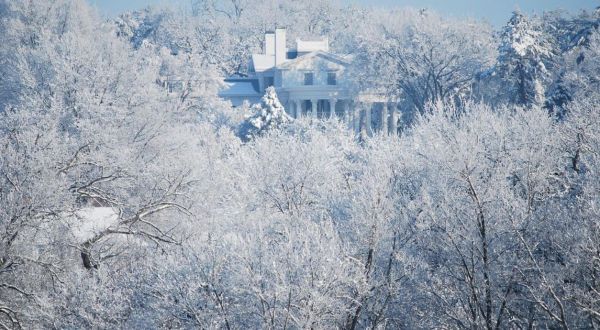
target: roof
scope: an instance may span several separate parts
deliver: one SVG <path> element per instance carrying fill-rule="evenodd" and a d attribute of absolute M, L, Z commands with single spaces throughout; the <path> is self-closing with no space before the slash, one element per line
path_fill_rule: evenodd
<path fill-rule="evenodd" d="M 319 50 L 297 57 L 296 59 L 290 60 L 278 66 L 278 68 L 283 69 L 290 68 L 304 60 L 315 57 L 320 57 L 325 58 L 331 61 L 337 62 L 344 65 L 349 65 L 351 61 L 347 58 L 323 51 Z"/>
<path fill-rule="evenodd" d="M 316 40 L 297 40 L 299 48 L 297 49 L 286 49 L 286 58 L 284 63 L 278 66 L 284 68 L 289 63 L 297 63 L 295 60 L 305 59 L 311 56 L 321 56 L 342 64 L 349 64 L 351 61 L 351 57 L 342 55 L 337 55 L 329 52 L 327 38 L 323 38 Z M 251 59 L 251 70 L 255 72 L 261 72 L 266 71 L 275 67 L 275 55 L 256 54 L 252 54 Z M 288 65 L 292 66 L 293 64 Z"/>
<path fill-rule="evenodd" d="M 273 55 L 257 54 L 253 54 L 252 57 L 252 61 L 254 69 L 254 70 L 258 72 L 267 70 L 274 67 L 275 65 L 275 56 Z"/>
<path fill-rule="evenodd" d="M 256 79 L 226 79 L 224 82 L 225 87 L 218 94 L 223 97 L 230 96 L 260 96 L 258 82 Z"/>

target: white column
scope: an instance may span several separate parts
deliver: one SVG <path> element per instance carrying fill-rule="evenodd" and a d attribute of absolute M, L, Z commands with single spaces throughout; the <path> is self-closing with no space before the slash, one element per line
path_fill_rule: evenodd
<path fill-rule="evenodd" d="M 318 105 L 317 104 L 318 100 L 312 99 L 311 100 L 311 107 L 312 117 L 316 119 L 317 117 L 317 109 Z"/>
<path fill-rule="evenodd" d="M 330 118 L 335 118 L 336 114 L 335 113 L 335 109 L 337 101 L 336 99 L 329 99 L 330 111 Z"/>
<path fill-rule="evenodd" d="M 350 113 L 349 100 L 345 100 L 344 103 L 343 119 L 345 123 L 349 124 L 347 125 L 352 125 L 351 119 L 352 117 Z"/>
<path fill-rule="evenodd" d="M 360 140 L 364 141 L 369 135 L 368 127 L 371 125 L 368 125 L 367 120 L 370 119 L 370 115 L 367 114 L 371 111 L 368 107 L 369 103 L 364 103 L 362 101 L 359 107 L 359 122 L 360 120 L 359 128 L 359 132 L 358 132 Z"/>
<path fill-rule="evenodd" d="M 360 130 L 361 110 L 361 106 L 362 106 L 360 102 L 355 102 L 353 106 L 352 113 L 353 114 L 352 119 L 353 117 L 354 130 L 355 134 L 359 134 Z"/>
<path fill-rule="evenodd" d="M 295 118 L 300 118 L 302 115 L 302 107 L 301 109 L 302 104 L 301 100 L 296 99 L 295 101 L 294 99 L 295 109 Z"/>
<path fill-rule="evenodd" d="M 389 131 L 389 134 L 392 135 L 396 135 L 397 133 L 397 122 L 398 118 L 397 105 L 394 105 L 392 108 L 391 116 L 390 120 L 391 120 Z"/>
<path fill-rule="evenodd" d="M 381 114 L 381 130 L 382 134 L 387 134 L 389 129 L 388 120 L 388 103 L 384 101 Z"/>
<path fill-rule="evenodd" d="M 366 103 L 365 106 L 365 113 L 366 111 L 365 118 L 366 131 L 369 136 L 373 135 L 372 134 L 371 119 L 372 106 L 372 103 Z"/>

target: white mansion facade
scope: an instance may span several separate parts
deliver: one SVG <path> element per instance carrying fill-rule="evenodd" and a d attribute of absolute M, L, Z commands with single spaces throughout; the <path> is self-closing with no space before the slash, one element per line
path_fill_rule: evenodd
<path fill-rule="evenodd" d="M 267 87 L 274 86 L 278 96 L 287 113 L 293 117 L 310 116 L 314 118 L 327 118 L 336 117 L 347 122 L 357 133 L 364 127 L 369 135 L 375 130 L 387 132 L 396 132 L 398 117 L 396 104 L 391 105 L 387 100 L 372 94 L 352 95 L 346 73 L 351 61 L 350 57 L 330 53 L 327 37 L 311 41 L 296 39 L 296 49 L 286 48 L 286 30 L 277 28 L 274 32 L 266 32 L 264 44 L 265 54 L 253 54 L 249 66 L 249 77 L 232 77 L 225 80 L 225 88 L 218 94 L 223 98 L 231 101 L 234 107 L 246 101 L 252 104 L 259 103 Z"/>

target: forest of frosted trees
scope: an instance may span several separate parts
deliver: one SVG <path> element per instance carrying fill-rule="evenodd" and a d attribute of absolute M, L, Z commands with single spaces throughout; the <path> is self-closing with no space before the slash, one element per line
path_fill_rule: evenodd
<path fill-rule="evenodd" d="M 194 0 L 188 8 L 149 8 L 106 20 L 84 0 L 0 0 L 0 329 L 258 329 L 599 329 L 600 317 L 600 9 L 576 13 L 548 12 L 535 16 L 514 12 L 499 29 L 480 21 L 445 17 L 428 10 L 397 9 L 377 10 L 322 0 Z M 257 106 L 235 109 L 216 96 L 225 76 L 246 73 L 249 55 L 261 50 L 264 32 L 276 26 L 287 27 L 291 37 L 327 35 L 335 53 L 352 55 L 353 88 L 358 91 L 370 88 L 402 100 L 397 135 L 358 136 L 337 120 L 289 119 L 272 89 Z M 183 87 L 168 94 L 163 83 L 175 75 Z"/>

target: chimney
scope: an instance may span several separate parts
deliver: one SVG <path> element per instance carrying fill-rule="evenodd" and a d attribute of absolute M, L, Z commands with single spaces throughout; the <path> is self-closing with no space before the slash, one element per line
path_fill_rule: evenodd
<path fill-rule="evenodd" d="M 264 48 L 266 56 L 267 55 L 275 55 L 275 34 L 272 32 L 266 32 L 265 35 Z"/>
<path fill-rule="evenodd" d="M 286 59 L 286 32 L 285 28 L 276 28 L 275 33 L 275 65 L 277 66 L 283 63 Z"/>

